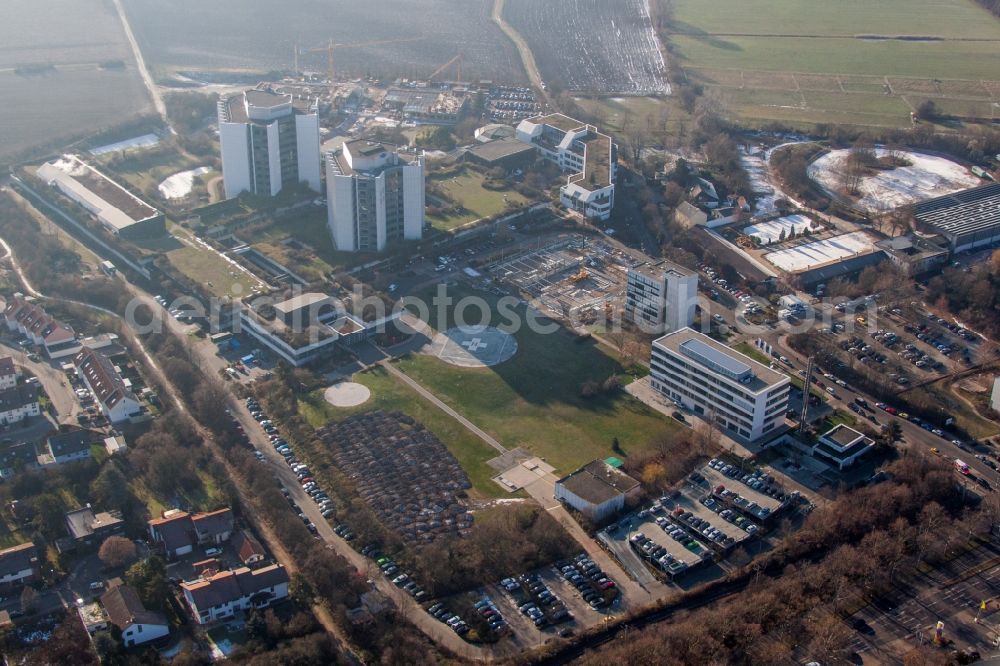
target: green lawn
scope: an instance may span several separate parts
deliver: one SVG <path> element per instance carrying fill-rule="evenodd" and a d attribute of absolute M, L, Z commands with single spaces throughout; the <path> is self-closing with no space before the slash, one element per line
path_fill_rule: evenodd
<path fill-rule="evenodd" d="M 508 497 L 512 495 L 491 480 L 496 473 L 485 462 L 498 455 L 497 451 L 471 433 L 460 424 L 380 367 L 355 375 L 354 380 L 369 387 L 372 392 L 372 399 L 366 404 L 352 408 L 335 408 L 325 401 L 321 390 L 299 397 L 299 409 L 301 414 L 313 427 L 320 427 L 331 421 L 338 421 L 357 413 L 378 409 L 400 411 L 419 421 L 439 438 L 457 459 L 469 477 L 475 491 L 486 497 Z"/>
<path fill-rule="evenodd" d="M 733 346 L 733 349 L 769 367 L 773 360 L 769 356 L 761 350 L 747 342 L 742 342 Z"/>
<path fill-rule="evenodd" d="M 645 449 L 655 435 L 679 429 L 675 423 L 621 391 L 585 398 L 580 395 L 581 385 L 588 381 L 602 382 L 613 374 L 623 375 L 622 365 L 591 340 L 579 341 L 576 335 L 559 326 L 551 333 L 535 332 L 524 324 L 515 333 L 519 350 L 511 360 L 491 368 L 473 369 L 459 368 L 428 355 L 417 354 L 400 359 L 398 367 L 426 387 L 468 419 L 494 436 L 507 448 L 523 447 L 544 458 L 560 472 L 568 472 L 593 459 L 613 455 L 612 442 L 617 437 L 625 454 Z M 456 301 L 475 292 L 453 289 L 450 295 Z M 524 320 L 524 305 L 513 309 Z M 489 303 L 496 303 L 492 298 L 482 295 Z M 449 324 L 453 313 L 446 312 Z"/>
<path fill-rule="evenodd" d="M 342 270 L 371 260 L 374 255 L 358 253 L 337 251 L 334 246 L 327 222 L 327 208 L 311 206 L 289 217 L 278 220 L 269 226 L 248 236 L 245 232 L 239 235 L 253 244 L 255 248 L 294 270 L 303 269 L 316 273 L 327 273 L 334 270 Z M 282 243 L 287 238 L 292 238 L 308 246 L 311 250 L 306 250 L 304 254 Z"/>
<path fill-rule="evenodd" d="M 249 294 L 252 288 L 262 283 L 255 278 L 223 261 L 214 251 L 185 243 L 183 247 L 167 252 L 166 256 L 173 265 L 195 283 L 199 284 L 216 296 L 231 296 L 233 285 L 240 284 L 239 295 Z"/>
<path fill-rule="evenodd" d="M 492 216 L 505 211 L 508 202 L 514 206 L 520 206 L 529 202 L 525 197 L 513 189 L 498 191 L 490 190 L 483 187 L 484 175 L 466 168 L 457 175 L 438 179 L 431 177 L 430 181 L 439 184 L 454 203 L 466 209 L 464 213 L 448 216 L 428 216 L 428 219 L 435 228 L 448 230 L 475 220 Z"/>

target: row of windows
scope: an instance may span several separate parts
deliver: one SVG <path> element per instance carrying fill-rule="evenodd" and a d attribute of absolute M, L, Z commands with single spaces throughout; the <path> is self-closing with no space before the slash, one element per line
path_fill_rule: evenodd
<path fill-rule="evenodd" d="M 662 376 L 658 378 L 684 395 L 700 403 L 709 405 L 722 415 L 747 427 L 752 427 L 752 414 L 743 410 L 736 406 L 724 403 L 704 391 L 704 387 L 692 382 L 685 381 L 675 376 Z"/>
<path fill-rule="evenodd" d="M 753 405 L 756 401 L 755 396 L 725 383 L 712 374 L 708 374 L 705 370 L 690 365 L 683 360 L 672 355 L 666 355 L 654 346 L 653 351 L 653 360 L 659 360 L 674 371 L 688 376 L 697 377 L 701 383 L 715 387 L 720 391 L 724 391 L 723 395 L 731 400 L 740 399 Z"/>

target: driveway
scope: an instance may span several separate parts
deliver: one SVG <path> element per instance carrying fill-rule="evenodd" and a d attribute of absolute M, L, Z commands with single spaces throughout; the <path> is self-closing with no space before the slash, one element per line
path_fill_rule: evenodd
<path fill-rule="evenodd" d="M 44 362 L 31 361 L 24 349 L 13 343 L 9 338 L 0 339 L 0 353 L 12 356 L 16 365 L 23 367 L 36 376 L 52 403 L 57 415 L 57 421 L 61 424 L 77 424 L 76 416 L 81 413 L 82 409 L 65 376 L 59 367 L 60 361 Z"/>

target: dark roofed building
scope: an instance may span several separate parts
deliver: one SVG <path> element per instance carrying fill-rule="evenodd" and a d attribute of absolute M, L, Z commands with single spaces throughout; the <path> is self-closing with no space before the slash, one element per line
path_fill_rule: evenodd
<path fill-rule="evenodd" d="M 21 442 L 0 448 L 0 479 L 5 479 L 13 477 L 17 472 L 26 468 L 30 470 L 38 466 L 37 453 L 33 444 L 29 442 Z"/>
<path fill-rule="evenodd" d="M 141 407 L 137 398 L 127 385 L 110 360 L 101 353 L 85 346 L 74 358 L 73 362 L 79 374 L 93 394 L 106 418 L 112 423 L 119 423 L 140 412 Z"/>
<path fill-rule="evenodd" d="M 46 447 L 53 462 L 59 464 L 87 459 L 91 454 L 91 445 L 103 442 L 104 434 L 86 429 L 79 429 L 50 435 L 46 442 Z"/>
<path fill-rule="evenodd" d="M 233 530 L 234 519 L 232 512 L 228 507 L 211 512 L 192 514 L 178 510 L 165 511 L 161 517 L 148 521 L 151 540 L 162 547 L 167 559 L 174 559 L 191 553 L 196 544 L 209 544 L 218 545 L 229 540 Z"/>
<path fill-rule="evenodd" d="M 626 499 L 633 497 L 641 491 L 639 482 L 603 460 L 596 460 L 557 481 L 555 485 L 555 497 L 592 519 L 599 522 L 623 509 Z"/>
<path fill-rule="evenodd" d="M 233 530 L 234 521 L 232 512 L 228 507 L 211 512 L 194 514 L 191 518 L 197 539 L 200 544 L 211 543 L 217 545 L 229 540 Z"/>
<path fill-rule="evenodd" d="M 534 147 L 514 138 L 503 138 L 473 146 L 465 151 L 465 158 L 472 162 L 490 168 L 498 167 L 509 171 L 528 166 L 536 160 L 536 151 Z"/>
<path fill-rule="evenodd" d="M 17 378 L 18 374 L 17 369 L 12 357 L 5 356 L 0 359 L 0 390 L 13 388 L 17 383 Z"/>
<path fill-rule="evenodd" d="M 76 510 L 67 512 L 65 517 L 68 531 L 73 540 L 90 544 L 96 543 L 111 535 L 121 531 L 125 522 L 117 515 L 107 512 L 94 512 L 89 505 Z"/>
<path fill-rule="evenodd" d="M 101 600 L 110 622 L 121 630 L 123 646 L 129 647 L 158 639 L 169 634 L 169 629 L 166 618 L 162 614 L 146 610 L 133 587 L 126 585 L 119 585 L 112 588 L 102 595 Z"/>
<path fill-rule="evenodd" d="M 7 425 L 20 422 L 26 418 L 40 415 L 40 409 L 37 396 L 37 387 L 33 384 L 23 384 L 0 390 L 0 424 Z"/>
<path fill-rule="evenodd" d="M 288 597 L 288 573 L 281 564 L 273 564 L 253 571 L 246 567 L 217 573 L 209 577 L 181 583 L 181 588 L 186 601 L 199 624 L 207 624 L 217 620 L 230 618 L 238 611 L 245 611 L 254 608 L 263 608 Z"/>
<path fill-rule="evenodd" d="M 0 590 L 9 590 L 33 581 L 39 576 L 39 559 L 37 550 L 33 543 L 27 542 L 0 551 Z"/>

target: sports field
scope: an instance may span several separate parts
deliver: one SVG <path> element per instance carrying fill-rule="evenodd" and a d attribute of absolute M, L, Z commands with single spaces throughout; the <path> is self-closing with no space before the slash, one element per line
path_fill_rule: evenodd
<path fill-rule="evenodd" d="M 857 0 L 833 3 L 816 0 L 676 0 L 666 33 L 688 78 L 705 86 L 730 113 L 748 118 L 806 122 L 833 122 L 892 126 L 909 125 L 909 113 L 926 99 L 935 99 L 947 112 L 961 116 L 996 117 L 1000 112 L 992 103 L 1000 100 L 1000 21 L 970 0 L 884 0 L 876 3 Z"/>

